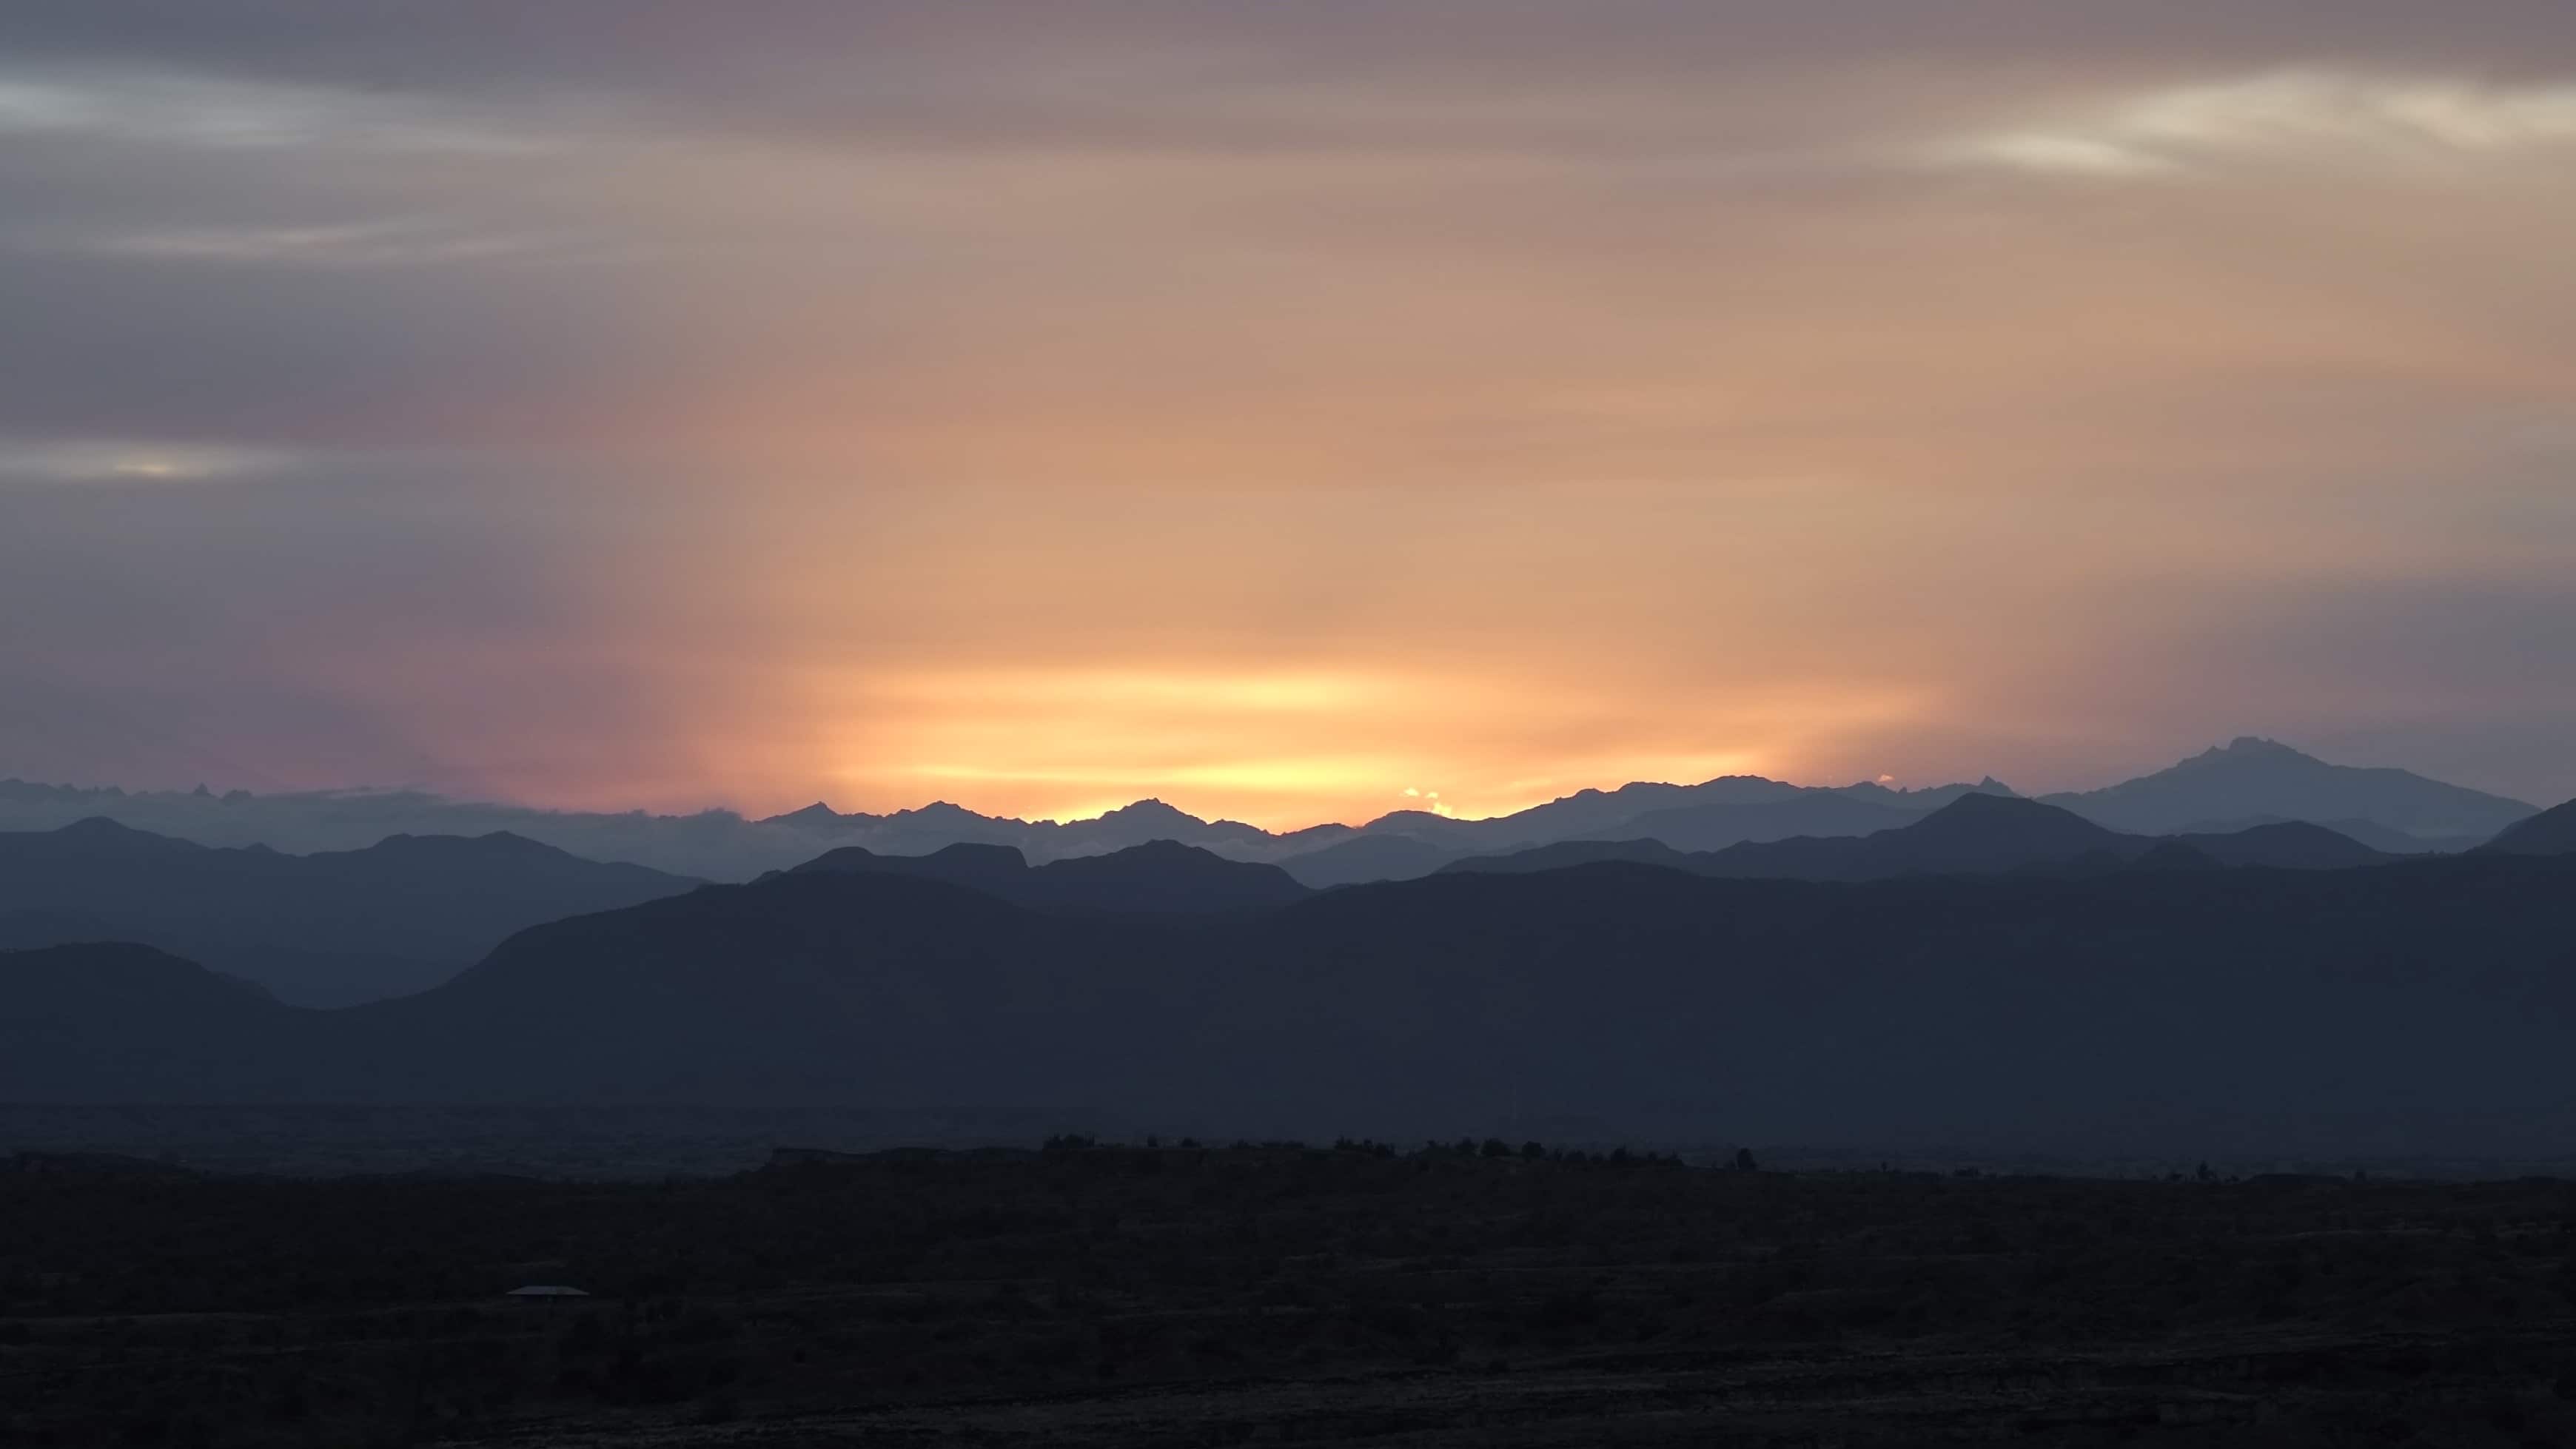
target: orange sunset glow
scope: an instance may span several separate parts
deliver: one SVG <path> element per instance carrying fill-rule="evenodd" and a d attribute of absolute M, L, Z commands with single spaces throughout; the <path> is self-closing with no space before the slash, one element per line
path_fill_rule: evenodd
<path fill-rule="evenodd" d="M 435 17 L 405 47 L 341 47 L 332 23 L 234 48 L 61 25 L 0 62 L 0 133 L 22 158 L 4 294 L 27 325 L 0 342 L 0 606 L 12 618 L 0 774 L 186 787 L 388 786 L 581 808 L 892 809 L 945 798 L 994 815 L 1075 817 L 1145 797 L 1272 827 L 1361 819 L 1426 798 L 1477 817 L 1628 779 L 2006 780 L 2027 790 L 2091 785 L 2256 730 L 2538 799 L 2569 794 L 2576 682 L 2530 659 L 2575 626 L 2576 33 L 2552 19 L 2525 36 L 2386 18 L 2331 34 L 2213 5 L 2171 19 L 1984 6 L 1954 30 L 1892 3 L 1807 19 L 1686 4 L 1513 9 L 1459 25 L 1447 8 L 1078 5 L 1012 16 L 986 8 L 789 7 L 758 27 L 650 5 L 580 25 L 532 18 L 503 59 Z"/>

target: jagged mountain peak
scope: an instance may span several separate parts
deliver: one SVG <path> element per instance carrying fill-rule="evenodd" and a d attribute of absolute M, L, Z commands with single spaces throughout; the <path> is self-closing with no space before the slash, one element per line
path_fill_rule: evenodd
<path fill-rule="evenodd" d="M 1163 819 L 1180 820 L 1204 824 L 1206 822 L 1157 798 L 1148 797 L 1105 812 L 1098 819 L 1126 822 Z"/>
<path fill-rule="evenodd" d="M 807 825 L 827 825 L 836 823 L 843 818 L 826 803 L 819 800 L 800 809 L 770 817 L 761 822 L 765 824 Z"/>
<path fill-rule="evenodd" d="M 1000 818 L 983 816 L 978 812 L 946 800 L 934 800 L 922 806 L 896 811 L 889 817 L 916 821 L 936 819 L 963 819 L 986 820 Z"/>
<path fill-rule="evenodd" d="M 2203 757 L 2297 759 L 2315 761 L 2315 757 L 2279 741 L 2260 736 L 2244 735 L 2233 738 L 2223 746 L 2213 746 L 2203 753 Z"/>

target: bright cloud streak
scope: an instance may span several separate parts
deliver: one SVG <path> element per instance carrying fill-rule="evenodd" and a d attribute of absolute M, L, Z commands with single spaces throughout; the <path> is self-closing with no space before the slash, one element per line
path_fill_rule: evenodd
<path fill-rule="evenodd" d="M 289 455 L 280 451 L 215 444 L 145 441 L 101 441 L 11 440 L 0 437 L 0 487 L 12 483 L 100 483 L 121 481 L 190 482 L 275 474 L 290 465 Z"/>
<path fill-rule="evenodd" d="M 2091 113 L 1965 137 L 1931 148 L 1936 160 L 2091 176 L 2166 176 L 2231 162 L 2308 160 L 2336 164 L 2426 164 L 2522 149 L 2576 147 L 2576 84 L 2512 87 L 2421 77 L 2369 76 L 2312 70 L 2289 70 L 2240 79 L 2165 88 L 2117 100 Z"/>

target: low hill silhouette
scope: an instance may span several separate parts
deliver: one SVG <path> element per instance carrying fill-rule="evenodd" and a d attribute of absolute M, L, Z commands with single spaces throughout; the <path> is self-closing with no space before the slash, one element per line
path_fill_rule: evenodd
<path fill-rule="evenodd" d="M 2170 837 L 2173 842 L 2196 849 L 2216 864 L 2231 866 L 2258 866 L 2287 869 L 2339 869 L 2379 863 L 2397 858 L 2332 829 L 2302 821 L 2283 821 L 2222 833 L 2186 833 Z"/>
<path fill-rule="evenodd" d="M 1678 851 L 1658 840 L 1566 841 L 1503 854 L 1466 857 L 1442 867 L 1442 874 L 1492 873 L 1525 874 L 1610 862 L 1677 869 L 1699 873 L 1698 866 L 1708 855 Z"/>
<path fill-rule="evenodd" d="M 1906 826 L 1859 837 L 1800 837 L 1768 842 L 1750 842 L 1694 857 L 1692 869 L 1710 875 L 1821 880 L 1865 880 L 1913 874 L 1972 874 L 2016 870 L 2069 861 L 2091 850 L 2116 849 L 2121 837 L 2068 811 L 2019 798 L 1969 793 Z"/>
<path fill-rule="evenodd" d="M 1303 885 L 1316 889 L 1378 881 L 1411 880 L 1430 873 L 1458 856 L 1455 851 L 1410 835 L 1390 833 L 1350 837 L 1310 852 L 1285 857 L 1278 864 Z"/>
<path fill-rule="evenodd" d="M 962 885 L 1016 904 L 1046 911 L 1127 914 L 1199 914 L 1260 909 L 1282 905 L 1307 895 L 1309 890 L 1278 866 L 1229 860 L 1206 850 L 1164 839 L 1097 856 L 1071 857 L 1032 867 L 1015 848 L 986 845 L 957 845 L 919 857 L 879 855 L 859 847 L 843 847 L 797 867 L 793 873 L 858 873 L 901 875 Z"/>
<path fill-rule="evenodd" d="M 2450 837 L 2412 835 L 2402 830 L 2357 817 L 2309 821 L 2273 814 L 2258 813 L 2192 823 L 2172 833 L 2184 837 L 2238 834 L 2262 826 L 2288 824 L 2315 824 L 2387 856 L 2455 853 L 2485 842 L 2486 836 Z"/>
<path fill-rule="evenodd" d="M 131 829 L 104 818 L 83 820 L 49 832 L 0 834 L 0 917 L 15 924 L 1 935 L 23 947 L 58 941 L 113 939 L 151 944 L 255 981 L 293 1002 L 332 1006 L 425 989 L 477 960 L 510 934 L 532 924 L 686 891 L 697 883 L 638 866 L 592 862 L 506 832 L 473 838 L 394 835 L 366 849 L 295 856 L 259 847 L 211 848 Z"/>
<path fill-rule="evenodd" d="M 1626 838 L 1652 839 L 1682 851 L 1707 851 L 1747 842 L 1764 842 L 1803 836 L 1859 836 L 1904 826 L 1923 818 L 1925 811 L 1856 798 L 1841 792 L 1824 792 L 1782 800 L 1740 805 L 1708 805 L 1649 811 L 1621 824 L 1619 834 Z"/>

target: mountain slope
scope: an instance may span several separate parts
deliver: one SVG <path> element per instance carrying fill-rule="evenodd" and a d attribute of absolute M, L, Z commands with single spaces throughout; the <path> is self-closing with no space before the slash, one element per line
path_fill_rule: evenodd
<path fill-rule="evenodd" d="M 1708 851 L 1741 843 L 1778 840 L 1799 836 L 1859 836 L 1907 825 L 1923 818 L 1924 812 L 1852 797 L 1839 791 L 1820 791 L 1776 801 L 1736 805 L 1705 805 L 1648 811 L 1619 826 L 1622 838 L 1652 839 L 1682 851 Z"/>
<path fill-rule="evenodd" d="M 2342 869 L 2381 863 L 2397 858 L 2323 826 L 2297 821 L 2282 821 L 2225 833 L 2189 833 L 2168 837 L 2172 842 L 2197 850 L 2215 863 L 2227 866 L 2256 866 L 2286 869 Z"/>
<path fill-rule="evenodd" d="M 96 943 L 0 952 L 0 1100 L 25 1102 L 218 1100 L 293 1086 L 276 1068 L 308 1069 L 328 1059 L 291 1042 L 293 1012 L 257 989 L 149 947 L 123 943 Z"/>
<path fill-rule="evenodd" d="M 2508 827 L 2480 849 L 2488 852 L 2509 854 L 2548 855 L 2576 853 L 2576 801 L 2568 801 Z"/>
<path fill-rule="evenodd" d="M 1508 815 L 1484 821 L 1458 822 L 1487 842 L 1506 845 L 1523 842 L 1538 844 L 1588 837 L 1619 827 L 1647 812 L 1715 805 L 1740 805 L 1791 800 L 1804 792 L 1801 787 L 1754 776 L 1729 776 L 1691 785 L 1645 782 L 1630 783 L 1611 790 L 1588 789 Z"/>
<path fill-rule="evenodd" d="M 477 959 L 510 933 L 548 919 L 629 905 L 690 889 L 695 882 L 628 864 L 598 864 L 506 832 L 475 838 L 394 836 L 366 849 L 292 856 L 258 847 L 208 848 L 92 818 L 48 832 L 0 834 L 0 911 L 13 914 L 18 944 L 31 945 L 25 912 L 41 912 L 61 923 L 53 940 L 108 938 L 152 944 L 260 983 L 292 1003 L 336 1005 L 428 988 Z"/>
<path fill-rule="evenodd" d="M 2172 834 L 2201 822 L 2259 815 L 2318 822 L 2358 818 L 2424 838 L 2468 836 L 2484 838 L 2535 812 L 2528 804 L 2439 782 L 2400 769 L 2335 766 L 2268 739 L 2243 737 L 2157 772 L 2099 790 L 2046 796 L 2042 799 L 2118 830 L 2147 834 Z"/>
<path fill-rule="evenodd" d="M 2296 823 L 2315 824 L 2387 856 L 2418 855 L 2437 852 L 2454 853 L 2484 842 L 2482 837 L 2420 837 L 2368 820 L 2350 817 L 2312 822 L 2294 822 L 2280 815 L 2255 814 L 2193 823 L 2175 834 L 2190 836 L 2239 834 L 2262 826 Z"/>
<path fill-rule="evenodd" d="M 1610 862 L 1661 867 L 1702 873 L 1697 869 L 1704 856 L 1678 851 L 1656 839 L 1612 841 L 1565 841 L 1513 852 L 1466 857 L 1442 866 L 1442 874 L 1526 874 Z"/>
<path fill-rule="evenodd" d="M 1103 854 L 1061 859 L 1032 871 L 1060 908 L 1148 914 L 1228 912 L 1266 909 L 1304 898 L 1310 891 L 1276 865 L 1229 860 L 1208 850 L 1159 839 Z"/>
<path fill-rule="evenodd" d="M 1970 792 L 1906 826 L 1861 837 L 1796 839 L 1737 845 L 1699 858 L 1701 873 L 1743 877 L 1862 880 L 1913 874 L 1968 874 L 2007 871 L 2066 862 L 2095 849 L 2129 853 L 2121 836 L 2068 811 L 2031 800 Z"/>

